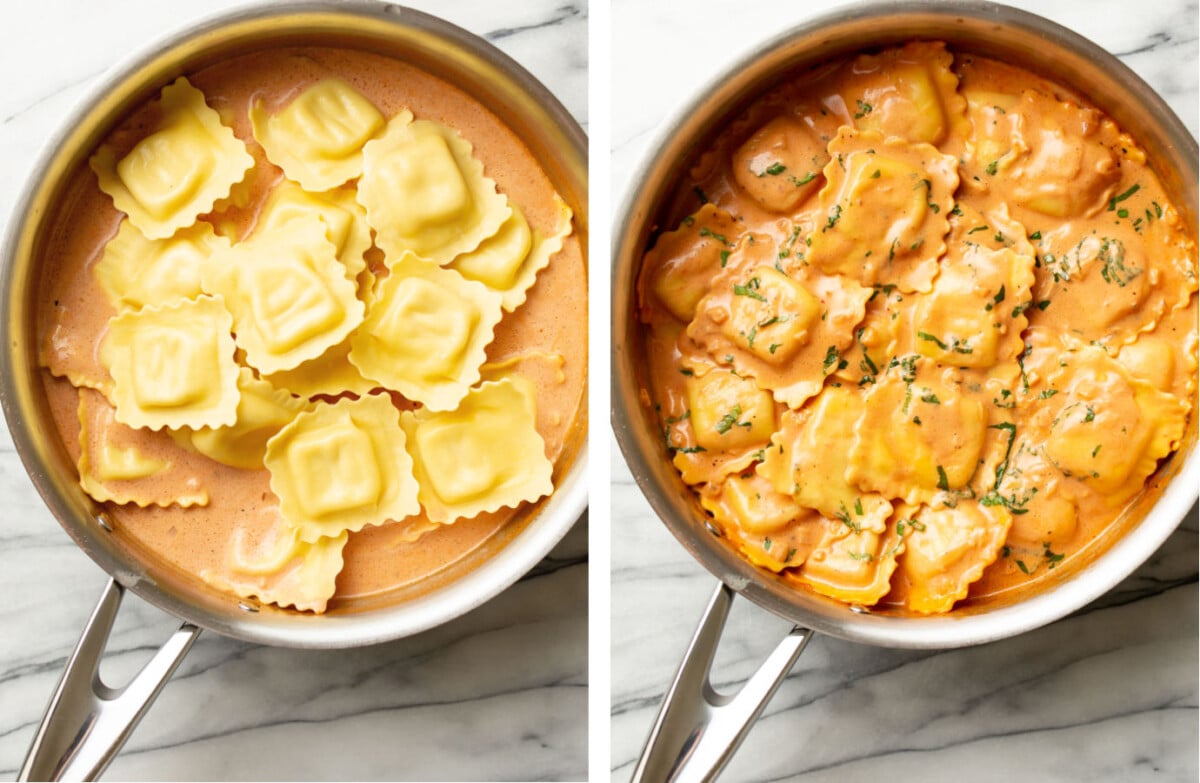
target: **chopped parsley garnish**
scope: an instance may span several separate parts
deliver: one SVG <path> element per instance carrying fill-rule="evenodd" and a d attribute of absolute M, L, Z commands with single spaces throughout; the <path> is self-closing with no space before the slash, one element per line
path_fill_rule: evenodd
<path fill-rule="evenodd" d="M 858 111 L 855 115 L 855 119 L 860 119 L 871 112 L 873 108 L 870 104 L 866 103 L 860 99 L 856 99 Z"/>
<path fill-rule="evenodd" d="M 788 177 L 794 186 L 799 187 L 806 185 L 814 180 L 816 176 L 816 172 L 810 171 L 802 178 L 798 178 L 794 176 Z"/>
<path fill-rule="evenodd" d="M 881 175 L 881 171 L 880 169 L 876 169 L 870 176 L 870 178 L 874 179 L 878 179 Z"/>
<path fill-rule="evenodd" d="M 762 172 L 756 175 L 760 178 L 766 176 L 777 176 L 783 173 L 787 170 L 786 166 L 777 161 L 767 168 Z"/>
<path fill-rule="evenodd" d="M 1057 394 L 1060 390 L 1049 388 L 1042 391 L 1039 395 L 1039 399 L 1048 399 L 1052 397 Z"/>
<path fill-rule="evenodd" d="M 726 236 L 718 233 L 714 232 L 706 226 L 702 226 L 698 234 L 702 237 L 710 237 L 718 241 L 727 246 L 731 245 L 730 244 Z"/>
<path fill-rule="evenodd" d="M 987 175 L 996 175 L 998 168 L 998 160 L 993 160 L 987 165 L 986 170 Z"/>
<path fill-rule="evenodd" d="M 863 507 L 861 502 L 861 498 L 856 498 L 854 510 L 856 515 L 861 516 L 863 515 Z"/>
<path fill-rule="evenodd" d="M 720 434 L 725 434 L 735 426 L 743 427 L 749 430 L 752 426 L 752 422 L 748 422 L 738 421 L 742 414 L 742 410 L 739 404 L 735 404 L 734 408 L 721 419 L 715 426 L 716 431 Z"/>
<path fill-rule="evenodd" d="M 744 285 L 734 284 L 733 289 L 734 295 L 745 296 L 763 302 L 767 302 L 766 298 L 758 292 L 761 283 L 758 277 L 753 277 Z"/>
<path fill-rule="evenodd" d="M 1030 240 L 1040 240 L 1042 237 L 1040 230 L 1029 235 Z"/>
<path fill-rule="evenodd" d="M 722 250 L 719 252 L 720 260 L 720 264 L 721 268 L 725 268 L 731 253 L 731 251 L 727 250 Z"/>
<path fill-rule="evenodd" d="M 869 562 L 874 561 L 875 555 L 868 552 L 851 552 L 847 553 L 850 558 L 856 561 L 864 561 Z"/>
<path fill-rule="evenodd" d="M 940 404 L 939 398 L 930 390 L 926 389 L 920 398 L 921 401 L 932 404 Z"/>
<path fill-rule="evenodd" d="M 1023 560 L 1017 559 L 1016 563 L 1018 567 L 1024 574 L 1028 575 L 1032 575 L 1032 572 L 1026 565 Z"/>
<path fill-rule="evenodd" d="M 771 538 L 764 538 L 763 543 L 763 547 L 764 551 L 769 551 L 771 547 L 772 543 Z"/>
<path fill-rule="evenodd" d="M 831 209 L 828 216 L 826 225 L 824 226 L 823 231 L 826 231 L 833 228 L 837 223 L 840 218 L 842 212 L 842 208 L 840 204 L 835 204 Z"/>
<path fill-rule="evenodd" d="M 776 351 L 783 344 L 777 343 L 773 343 L 769 345 L 769 353 L 773 356 Z"/>
<path fill-rule="evenodd" d="M 967 233 L 968 235 L 976 233 L 976 232 L 989 230 L 989 225 L 983 224 L 970 229 Z"/>
<path fill-rule="evenodd" d="M 830 345 L 827 350 L 826 354 L 823 361 L 823 372 L 828 375 L 830 367 L 834 365 L 838 360 L 839 356 L 836 346 Z"/>
<path fill-rule="evenodd" d="M 1101 273 L 1104 280 L 1108 283 L 1114 283 L 1122 288 L 1142 273 L 1143 269 L 1125 266 L 1125 249 L 1121 240 L 1105 238 L 1102 243 L 1097 257 L 1102 263 Z"/>
<path fill-rule="evenodd" d="M 702 205 L 707 204 L 709 200 L 705 192 L 698 186 L 694 186 L 692 189 L 694 194 L 696 195 Z"/>
<path fill-rule="evenodd" d="M 1095 418 L 1095 412 L 1090 406 L 1086 406 L 1086 412 L 1084 420 L 1085 423 L 1091 423 Z"/>
<path fill-rule="evenodd" d="M 1054 553 L 1051 549 L 1049 543 L 1044 543 L 1044 549 L 1043 556 L 1048 565 L 1048 569 L 1054 569 L 1065 557 L 1065 553 Z"/>
<path fill-rule="evenodd" d="M 938 477 L 937 488 L 944 491 L 949 491 L 948 477 L 944 469 L 940 464 L 936 466 Z"/>
<path fill-rule="evenodd" d="M 847 509 L 844 502 L 839 502 L 840 509 L 835 515 L 839 521 L 848 527 L 855 533 L 860 533 L 862 529 L 860 524 L 853 522 Z"/>
<path fill-rule="evenodd" d="M 1140 188 L 1140 184 L 1134 184 L 1129 189 L 1122 193 L 1111 198 L 1109 202 L 1108 211 L 1115 211 L 1117 204 L 1127 199 L 1136 193 Z"/>

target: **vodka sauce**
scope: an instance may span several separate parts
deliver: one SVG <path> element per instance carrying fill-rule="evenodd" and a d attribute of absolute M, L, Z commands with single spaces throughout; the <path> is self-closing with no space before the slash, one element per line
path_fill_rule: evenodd
<path fill-rule="evenodd" d="M 1091 558 L 1131 520 L 1160 462 L 1179 447 L 1196 392 L 1197 290 L 1195 237 L 1157 179 L 1137 142 L 1079 97 L 1021 68 L 923 41 L 823 66 L 764 95 L 719 133 L 675 190 L 671 218 L 645 253 L 638 283 L 648 365 L 642 399 L 661 419 L 665 450 L 731 545 L 752 562 L 804 588 L 845 602 L 919 614 L 937 613 L 1053 578 L 1067 562 Z"/>

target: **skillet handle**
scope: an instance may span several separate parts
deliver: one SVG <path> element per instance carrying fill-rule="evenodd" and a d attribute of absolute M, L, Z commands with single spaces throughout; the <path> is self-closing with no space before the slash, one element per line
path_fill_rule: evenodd
<path fill-rule="evenodd" d="M 99 667 L 125 589 L 114 579 L 110 579 L 67 664 L 19 774 L 18 780 L 93 780 L 102 773 L 128 738 L 201 632 L 197 626 L 185 622 L 125 687 L 115 690 L 102 683 Z"/>
<path fill-rule="evenodd" d="M 632 777 L 633 783 L 689 783 L 714 780 L 730 759 L 811 638 L 813 631 L 795 626 L 735 695 L 718 694 L 712 686 L 709 674 L 734 596 L 733 591 L 722 582 L 714 593 L 668 691 Z"/>

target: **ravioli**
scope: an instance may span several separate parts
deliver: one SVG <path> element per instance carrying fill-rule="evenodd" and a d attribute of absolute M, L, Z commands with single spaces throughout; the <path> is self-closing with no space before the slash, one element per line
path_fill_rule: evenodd
<path fill-rule="evenodd" d="M 345 531 L 335 536 L 321 538 L 314 542 L 301 541 L 296 530 L 278 516 L 275 522 L 257 542 L 248 545 L 246 533 L 240 528 L 231 539 L 227 556 L 228 568 L 224 571 L 205 571 L 200 576 L 207 582 L 244 598 L 253 598 L 282 607 L 292 606 L 298 611 L 325 612 L 329 599 L 335 594 L 337 574 L 343 569 L 343 551 L 350 535 Z"/>
<path fill-rule="evenodd" d="M 846 476 L 849 481 L 864 489 L 881 493 L 886 497 L 901 498 L 910 503 L 930 502 L 939 494 L 965 488 L 975 474 L 987 427 L 987 416 L 982 404 L 953 381 L 952 372 L 939 370 L 931 361 L 907 357 L 888 369 L 866 395 L 863 413 L 855 427 Z"/>
<path fill-rule="evenodd" d="M 201 270 L 210 255 L 229 246 L 228 240 L 215 234 L 210 223 L 199 222 L 167 239 L 148 239 L 127 219 L 122 221 L 116 235 L 105 245 L 103 255 L 93 268 L 93 273 L 115 310 L 136 310 L 148 305 L 157 306 L 199 297 L 203 292 L 201 285 Z"/>
<path fill-rule="evenodd" d="M 231 129 L 222 124 L 218 113 L 207 106 L 204 95 L 182 76 L 162 91 L 159 104 L 161 118 L 153 132 L 141 140 L 118 161 L 118 150 L 103 144 L 89 162 L 99 181 L 100 189 L 111 197 L 116 208 L 126 214 L 131 224 L 149 239 L 164 239 L 195 223 L 198 216 L 211 210 L 216 201 L 229 195 L 231 188 L 242 179 L 255 162 Z"/>
<path fill-rule="evenodd" d="M 264 149 L 270 161 L 281 168 L 287 177 L 311 192 L 329 191 L 363 174 L 362 147 L 385 127 L 385 120 L 376 107 L 364 96 L 342 79 L 328 77 L 306 88 L 279 113 L 270 113 L 260 100 L 253 102 L 249 114 L 255 139 Z"/>
<path fill-rule="evenodd" d="M 145 427 L 152 430 L 227 426 L 235 422 L 239 397 L 237 365 L 234 360 L 234 344 L 230 332 L 233 321 L 220 297 L 203 296 L 197 299 L 123 313 L 111 319 L 100 346 L 100 361 L 113 378 L 112 393 L 117 421 L 132 427 Z"/>
<path fill-rule="evenodd" d="M 643 276 L 648 276 L 648 288 L 672 316 L 686 323 L 692 320 L 697 305 L 708 290 L 708 280 L 727 264 L 735 243 L 730 240 L 736 227 L 732 216 L 710 204 L 705 204 L 695 215 L 687 217 L 676 230 L 663 233 L 646 256 L 643 266 Z M 641 307 L 650 307 L 643 292 Z"/>
<path fill-rule="evenodd" d="M 837 370 L 840 354 L 853 341 L 853 329 L 862 321 L 871 290 L 835 277 L 817 274 L 797 280 L 772 267 L 753 267 L 744 272 L 740 265 L 729 267 L 714 279 L 709 293 L 699 302 L 696 317 L 688 327 L 688 335 L 722 363 L 732 364 L 736 371 L 754 378 L 759 387 L 771 391 L 775 399 L 795 408 L 821 390 L 825 377 Z"/>
<path fill-rule="evenodd" d="M 300 541 L 309 543 L 406 517 L 419 511 L 416 482 L 413 477 L 413 462 L 405 448 L 406 438 L 400 426 L 400 414 L 387 396 L 369 396 L 356 400 L 344 399 L 334 403 L 316 403 L 311 410 L 302 412 L 268 441 L 264 462 L 271 476 L 271 489 L 279 499 L 282 517 L 295 528 Z"/>
<path fill-rule="evenodd" d="M 350 338 L 349 360 L 364 376 L 438 411 L 450 410 L 459 404 L 471 386 L 478 382 L 487 347 L 502 316 L 502 296 L 482 284 L 464 279 L 460 274 L 408 253 L 394 264 L 388 277 L 381 284 L 361 329 Z"/>
<path fill-rule="evenodd" d="M 469 392 L 455 410 L 440 412 L 425 408 L 401 414 L 401 421 L 414 462 L 421 506 L 430 520 L 442 524 L 535 500 L 552 492 L 552 463 L 545 457 L 543 440 L 535 428 L 536 413 L 533 390 L 529 382 L 515 377 L 484 383 Z"/>
<path fill-rule="evenodd" d="M 901 291 L 928 291 L 937 270 L 937 261 L 945 249 L 945 236 L 949 228 L 947 217 L 953 207 L 953 194 L 958 185 L 957 160 L 928 144 L 912 144 L 895 137 L 885 139 L 878 131 L 858 131 L 844 127 L 828 146 L 833 159 L 825 167 L 826 184 L 819 193 L 820 211 L 825 221 L 812 236 L 808 261 L 825 272 L 847 276 L 866 286 L 881 284 L 897 286 Z"/>
<path fill-rule="evenodd" d="M 502 307 L 505 312 L 512 312 L 524 303 L 528 291 L 535 283 L 537 274 L 549 265 L 551 258 L 562 249 L 563 240 L 571 234 L 573 213 L 566 203 L 556 196 L 556 224 L 549 236 L 531 229 L 520 208 L 511 204 L 512 213 L 496 233 L 474 250 L 456 257 L 449 267 L 470 280 L 478 281 L 502 295 Z"/>
<path fill-rule="evenodd" d="M 485 176 L 483 165 L 473 155 L 473 146 L 455 130 L 431 120 L 414 120 L 406 110 L 390 120 L 383 135 L 363 146 L 363 175 L 358 185 L 358 200 L 366 209 L 369 223 L 376 233 L 375 242 L 390 258 L 400 258 L 406 251 L 439 264 L 448 264 L 458 255 L 475 250 L 484 240 L 496 233 L 512 213 L 505 196 L 497 192 L 496 183 Z"/>
<path fill-rule="evenodd" d="M 337 258 L 345 267 L 348 278 L 355 280 L 367 267 L 364 254 L 372 245 L 370 227 L 367 223 L 365 210 L 357 202 L 354 189 L 341 188 L 321 193 L 311 193 L 285 180 L 274 189 L 261 210 L 256 227 L 257 231 L 268 231 L 281 227 L 292 219 L 316 216 L 326 225 L 326 237 L 334 246 Z"/>
<path fill-rule="evenodd" d="M 963 503 L 953 508 L 932 509 L 924 506 L 907 524 L 914 529 L 905 539 L 905 549 L 900 561 L 902 570 L 910 585 L 905 605 L 911 610 L 924 614 L 947 612 L 957 600 L 966 597 L 970 585 L 981 577 L 984 569 L 998 558 L 1012 522 L 1012 515 L 1003 506 L 983 506 L 973 503 Z"/>
<path fill-rule="evenodd" d="M 248 368 L 242 367 L 239 371 L 237 383 L 240 394 L 234 423 L 228 426 L 203 428 L 190 431 L 187 436 L 191 446 L 201 453 L 218 462 L 242 469 L 262 468 L 268 440 L 307 406 L 303 401 L 291 397 L 287 392 L 276 389 L 269 382 L 257 379 Z"/>
<path fill-rule="evenodd" d="M 1165 462 L 1186 440 L 1197 387 L 1197 248 L 1194 234 L 1136 140 L 1063 87 L 1015 66 L 931 41 L 912 41 L 820 65 L 773 86 L 705 138 L 663 200 L 662 222 L 671 226 L 699 200 L 701 206 L 645 249 L 638 278 L 638 316 L 645 328 L 644 407 L 658 416 L 669 458 L 731 549 L 800 590 L 896 614 L 941 614 L 1037 586 L 1065 562 L 1084 566 L 1161 487 Z"/>
<path fill-rule="evenodd" d="M 768 479 L 776 491 L 787 494 L 803 507 L 817 510 L 827 518 L 837 520 L 850 530 L 866 527 L 877 528 L 879 522 L 888 518 L 892 511 L 892 504 L 882 495 L 861 490 L 847 479 L 850 463 L 849 449 L 851 442 L 845 435 L 852 431 L 867 410 L 862 392 L 845 388 L 831 388 L 801 411 L 785 411 L 781 417 L 781 426 L 774 435 L 757 472 Z"/>
<path fill-rule="evenodd" d="M 223 296 L 232 314 L 238 347 L 246 352 L 246 362 L 264 374 L 293 369 L 305 361 L 315 358 L 346 338 L 363 320 L 365 308 L 356 295 L 357 288 L 336 256 L 336 248 L 327 238 L 325 222 L 313 216 L 296 218 L 280 226 L 257 232 L 254 236 L 213 257 L 204 270 L 202 281 L 205 291 Z"/>
<path fill-rule="evenodd" d="M 206 505 L 209 501 L 209 490 L 202 477 L 203 458 L 193 454 L 179 453 L 167 433 L 156 433 L 148 440 L 116 420 L 114 409 L 102 395 L 92 390 L 80 389 L 78 410 L 80 455 L 77 464 L 81 485 L 85 492 L 96 501 L 136 505 L 140 507 L 177 505 L 182 506 Z"/>

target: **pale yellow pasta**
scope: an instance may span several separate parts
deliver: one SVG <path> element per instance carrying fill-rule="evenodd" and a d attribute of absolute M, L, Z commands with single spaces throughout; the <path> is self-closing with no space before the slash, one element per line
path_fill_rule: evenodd
<path fill-rule="evenodd" d="M 265 377 L 274 387 L 285 390 L 291 394 L 300 397 L 311 397 L 322 395 L 334 397 L 346 393 L 361 396 L 379 387 L 378 383 L 364 378 L 360 371 L 349 360 L 352 337 L 348 336 L 340 343 L 327 349 L 318 357 L 304 362 L 292 369 L 273 373 Z"/>
<path fill-rule="evenodd" d="M 386 395 L 340 400 L 335 403 L 315 403 L 312 409 L 301 413 L 269 440 L 264 462 L 270 473 L 270 487 L 279 499 L 282 517 L 298 531 L 299 541 L 310 542 L 403 518 L 418 511 L 417 484 L 413 477 L 413 460 L 405 449 L 406 437 L 400 426 L 400 414 Z"/>
<path fill-rule="evenodd" d="M 437 411 L 452 410 L 480 378 L 480 368 L 486 358 L 486 349 L 502 316 L 501 295 L 476 282 L 467 280 L 458 273 L 407 253 L 393 264 L 389 275 L 380 284 L 362 326 L 350 339 L 349 361 L 367 378 Z"/>
<path fill-rule="evenodd" d="M 244 529 L 238 528 L 231 540 L 227 557 L 229 568 L 221 572 L 209 570 L 201 573 L 201 578 L 220 589 L 230 591 L 243 598 L 255 598 L 264 603 L 273 603 L 283 607 L 291 606 L 300 611 L 324 612 L 336 589 L 336 579 L 343 566 L 342 552 L 350 534 L 344 531 L 336 536 L 321 538 L 314 542 L 301 541 L 295 529 L 278 517 L 262 538 L 253 545 L 247 544 Z"/>
<path fill-rule="evenodd" d="M 511 204 L 512 214 L 501 226 L 497 233 L 487 239 L 475 250 L 458 256 L 449 266 L 468 279 L 477 281 L 502 294 L 502 306 L 505 312 L 512 312 L 525 302 L 527 292 L 535 283 L 537 274 L 549 264 L 552 256 L 561 250 L 564 239 L 571 234 L 573 213 L 563 200 L 556 195 L 556 224 L 551 234 L 545 236 L 531 228 L 517 205 Z"/>
<path fill-rule="evenodd" d="M 133 503 L 140 507 L 178 505 L 183 506 L 208 505 L 209 492 L 203 481 L 203 457 L 173 449 L 173 443 L 166 433 L 156 433 L 151 440 L 115 420 L 115 409 L 102 395 L 89 389 L 80 389 L 78 413 L 80 454 L 77 464 L 81 486 L 88 495 L 98 502 Z M 181 493 L 176 487 L 184 487 Z"/>
<path fill-rule="evenodd" d="M 110 320 L 100 347 L 100 360 L 113 379 L 112 394 L 117 421 L 132 427 L 145 427 L 151 430 L 226 426 L 234 423 L 240 394 L 237 386 L 238 368 L 234 358 L 234 343 L 230 334 L 233 320 L 220 297 L 203 296 L 194 300 L 124 312 Z"/>
<path fill-rule="evenodd" d="M 316 358 L 341 341 L 362 322 L 365 306 L 356 298 L 356 286 L 337 259 L 335 246 L 327 239 L 325 222 L 314 216 L 304 216 L 263 231 L 217 255 L 205 266 L 202 281 L 205 291 L 222 295 L 232 314 L 238 347 L 245 351 L 247 363 L 264 374 L 293 369 L 305 361 Z"/>
<path fill-rule="evenodd" d="M 536 415 L 534 391 L 529 381 L 517 376 L 485 383 L 471 390 L 454 410 L 439 412 L 424 408 L 401 414 L 401 422 L 415 466 L 421 506 L 430 520 L 443 524 L 535 500 L 551 493 L 553 464 L 546 458 L 544 442 L 535 427 Z"/>
<path fill-rule="evenodd" d="M 282 169 L 287 177 L 312 193 L 330 190 L 360 176 L 363 171 L 362 149 L 365 144 L 383 129 L 386 120 L 367 98 L 341 79 L 326 78 L 308 87 L 278 113 L 271 114 L 259 100 L 252 104 L 249 114 L 255 138 L 264 149 L 269 160 Z"/>
<path fill-rule="evenodd" d="M 496 233 L 512 213 L 505 196 L 497 192 L 495 182 L 485 176 L 482 163 L 472 156 L 473 146 L 454 129 L 430 120 L 415 120 L 405 110 L 390 120 L 385 133 L 363 147 L 363 175 L 358 184 L 358 200 L 366 209 L 369 223 L 376 233 L 376 244 L 391 258 L 400 258 L 406 250 L 439 264 L 448 264 L 458 255 L 475 250 L 481 242 Z"/>
<path fill-rule="evenodd" d="M 93 268 L 93 273 L 111 303 L 117 310 L 138 309 L 147 305 L 160 305 L 200 296 L 203 292 L 201 285 L 201 270 L 210 255 L 229 246 L 229 240 L 215 234 L 210 223 L 199 222 L 167 239 L 148 239 L 126 218 L 121 223 L 116 236 L 105 245 L 103 255 Z"/>
<path fill-rule="evenodd" d="M 181 77 L 163 90 L 159 102 L 161 118 L 156 129 L 119 160 L 111 146 L 102 145 L 89 162 L 99 181 L 100 188 L 111 197 L 116 208 L 126 214 L 130 222 L 150 239 L 164 239 L 196 222 L 197 217 L 210 211 L 216 201 L 229 195 L 232 186 L 242 179 L 255 162 L 231 129 L 223 125 L 217 112 L 207 106 L 204 95 Z"/>
<path fill-rule="evenodd" d="M 366 268 L 364 254 L 372 245 L 370 230 L 363 207 L 357 202 L 354 189 L 345 187 L 321 193 L 310 193 L 286 179 L 273 189 L 258 218 L 256 231 L 275 229 L 298 217 L 316 216 L 325 223 L 327 239 L 334 245 L 337 258 L 346 268 L 347 276 L 354 281 Z"/>
<path fill-rule="evenodd" d="M 193 430 L 188 433 L 190 444 L 199 452 L 218 462 L 238 468 L 251 469 L 262 468 L 267 441 L 307 406 L 302 400 L 295 399 L 285 391 L 274 388 L 269 382 L 257 379 L 250 369 L 242 367 L 239 371 L 237 384 L 240 392 L 236 421 L 231 425 L 223 427 L 210 427 Z"/>

